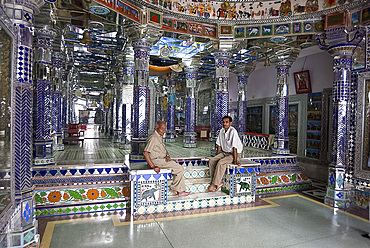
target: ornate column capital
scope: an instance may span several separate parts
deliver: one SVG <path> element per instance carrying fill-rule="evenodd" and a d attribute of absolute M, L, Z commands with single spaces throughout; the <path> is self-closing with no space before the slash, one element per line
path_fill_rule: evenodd
<path fill-rule="evenodd" d="M 35 36 L 45 38 L 54 39 L 57 35 L 57 34 L 56 30 L 47 25 L 46 25 L 42 27 L 36 27 L 34 28 L 34 32 Z"/>
<path fill-rule="evenodd" d="M 134 49 L 135 53 L 135 58 L 137 55 L 138 50 L 141 50 L 150 51 L 150 50 L 152 46 L 152 42 L 151 42 L 148 40 L 144 38 L 140 39 L 139 39 L 132 42 L 132 45 Z"/>
<path fill-rule="evenodd" d="M 225 59 L 229 60 L 232 56 L 232 53 L 227 50 L 218 50 L 214 52 L 214 55 L 215 59 Z"/>
<path fill-rule="evenodd" d="M 356 47 L 366 34 L 366 28 L 361 26 L 357 26 L 352 28 L 342 27 L 327 29 L 324 33 L 316 35 L 316 39 L 319 43 L 320 48 L 323 49 L 332 49 L 336 47 L 348 46 L 352 46 Z"/>

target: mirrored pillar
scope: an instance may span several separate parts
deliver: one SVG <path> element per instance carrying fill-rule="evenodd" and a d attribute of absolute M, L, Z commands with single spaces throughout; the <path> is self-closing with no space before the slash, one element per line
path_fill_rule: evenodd
<path fill-rule="evenodd" d="M 43 165 L 54 164 L 53 151 L 53 141 L 51 136 L 52 124 L 52 98 L 51 77 L 52 55 L 52 43 L 53 39 L 56 35 L 55 31 L 48 26 L 45 26 L 40 28 L 35 28 L 34 47 L 35 45 L 34 56 L 35 54 L 34 63 L 34 76 L 35 80 L 33 86 L 34 93 L 33 108 L 34 113 L 33 118 L 35 138 L 34 139 L 34 165 Z"/>
<path fill-rule="evenodd" d="M 122 102 L 123 106 L 122 113 L 122 129 L 121 138 L 120 149 L 125 150 L 131 150 L 131 145 L 132 133 L 131 128 L 132 108 L 133 104 L 134 80 L 134 75 L 135 61 L 131 60 L 131 56 L 126 55 L 126 62 L 124 62 L 125 69 L 124 70 L 124 75 L 122 95 Z"/>
<path fill-rule="evenodd" d="M 34 14 L 38 14 L 40 5 L 33 1 L 25 1 L 20 2 L 4 3 L 6 13 L 13 23 L 16 33 L 18 43 L 14 49 L 16 56 L 16 65 L 15 63 L 16 76 L 13 87 L 14 106 L 12 112 L 14 118 L 13 141 L 13 165 L 12 174 L 14 171 L 14 187 L 15 210 L 11 218 L 11 235 L 8 240 L 10 247 L 20 246 L 22 244 L 27 244 L 32 247 L 36 242 L 35 237 L 37 233 L 37 223 L 35 218 L 34 187 L 32 184 L 32 172 L 31 168 L 33 164 L 32 143 L 33 136 L 32 113 L 32 101 L 33 93 L 32 89 L 33 51 L 33 26 Z M 17 15 L 23 12 L 23 15 Z"/>
<path fill-rule="evenodd" d="M 288 84 L 289 70 L 293 62 L 289 60 L 284 60 L 276 62 L 277 76 L 277 90 L 276 101 L 275 116 L 276 120 L 275 129 L 275 135 L 273 149 L 273 153 L 278 154 L 290 154 L 289 145 L 288 127 L 289 115 L 289 107 L 288 98 L 289 94 L 288 89 Z"/>
<path fill-rule="evenodd" d="M 159 84 L 155 85 L 155 118 L 154 123 L 158 123 L 157 122 L 162 120 L 162 98 L 161 100 L 162 93 L 161 88 Z"/>
<path fill-rule="evenodd" d="M 67 134 L 68 129 L 67 127 L 69 116 L 69 112 L 68 107 L 70 90 L 69 83 L 69 70 L 67 70 L 67 68 L 65 64 L 64 63 L 62 70 L 62 78 L 61 97 L 61 122 L 62 138 L 64 138 Z"/>
<path fill-rule="evenodd" d="M 244 70 L 237 75 L 238 77 L 238 109 L 237 107 L 238 115 L 238 125 L 237 129 L 240 136 L 242 136 L 245 134 L 243 133 L 247 131 L 246 123 L 247 111 L 247 91 L 248 75 Z"/>
<path fill-rule="evenodd" d="M 123 79 L 121 73 L 117 72 L 115 76 L 113 92 L 114 92 L 113 103 L 113 121 L 114 119 L 113 126 L 113 143 L 120 143 L 122 128 L 122 91 Z"/>
<path fill-rule="evenodd" d="M 350 116 L 351 112 L 351 84 L 351 72 L 353 65 L 353 53 L 356 47 L 364 37 L 365 31 L 360 27 L 348 30 L 344 27 L 326 30 L 326 40 L 329 47 L 324 46 L 333 57 L 333 70 L 334 74 L 333 89 L 333 99 L 332 140 L 332 151 L 331 162 L 329 166 L 327 193 L 325 197 L 325 204 L 329 205 L 336 208 L 349 208 L 353 199 L 353 188 L 351 176 L 348 172 L 349 168 L 349 145 L 351 140 L 350 129 L 351 120 Z"/>
<path fill-rule="evenodd" d="M 148 136 L 149 120 L 149 96 L 150 94 L 148 85 L 149 81 L 149 68 L 150 50 L 152 45 L 151 42 L 145 39 L 141 39 L 132 43 L 134 50 L 135 69 L 134 82 L 134 91 L 132 117 L 132 132 L 133 136 L 132 138 L 130 160 L 135 161 L 146 161 L 143 155 L 143 151 L 145 147 L 146 140 Z"/>
<path fill-rule="evenodd" d="M 216 140 L 219 133 L 222 127 L 222 118 L 228 114 L 229 108 L 229 94 L 228 90 L 229 74 L 229 62 L 232 54 L 226 50 L 220 50 L 214 53 L 216 67 L 215 88 L 215 98 L 213 103 L 214 117 L 211 123 L 211 140 Z"/>
<path fill-rule="evenodd" d="M 196 99 L 197 91 L 196 93 L 197 85 L 197 73 L 198 67 L 190 65 L 185 68 L 186 78 L 186 104 L 185 121 L 184 144 L 184 148 L 197 148 L 196 139 L 196 134 L 195 130 L 196 120 Z"/>
<path fill-rule="evenodd" d="M 175 74 L 176 73 L 172 72 L 170 78 L 167 80 L 168 84 L 168 94 L 167 111 L 168 115 L 167 122 L 167 129 L 165 137 L 165 142 L 171 143 L 175 142 L 176 133 L 175 128 L 175 117 L 176 97 L 176 83 Z"/>
<path fill-rule="evenodd" d="M 64 151 L 64 146 L 62 140 L 62 98 L 63 70 L 63 66 L 65 63 L 65 55 L 61 52 L 54 52 L 52 58 L 53 62 L 52 89 L 52 132 L 54 135 L 54 149 L 58 151 Z"/>
<path fill-rule="evenodd" d="M 356 47 L 352 45 L 330 48 L 329 53 L 334 57 L 333 66 L 334 70 L 333 93 L 333 112 L 332 135 L 332 153 L 331 162 L 329 166 L 329 174 L 327 194 L 325 198 L 325 203 L 329 204 L 334 207 L 343 208 L 348 208 L 351 201 L 351 193 L 350 189 L 346 188 L 344 182 L 347 163 L 348 139 L 349 116 L 349 102 L 352 60 L 352 54 L 355 48 Z"/>

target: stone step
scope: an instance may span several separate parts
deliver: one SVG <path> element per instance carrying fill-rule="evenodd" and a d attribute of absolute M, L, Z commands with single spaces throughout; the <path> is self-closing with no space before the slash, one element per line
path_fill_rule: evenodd
<path fill-rule="evenodd" d="M 187 179 L 192 179 L 205 178 L 209 178 L 210 176 L 209 170 L 208 166 L 201 165 L 199 166 L 191 166 L 185 167 L 185 171 L 183 176 Z"/>
<path fill-rule="evenodd" d="M 154 205 L 144 206 L 140 206 L 135 210 L 134 215 L 148 214 L 157 213 L 161 213 L 175 211 L 187 210 L 203 208 L 230 205 L 237 204 L 250 203 L 255 201 L 255 196 L 238 196 L 232 197 L 220 191 L 216 192 L 206 193 L 201 193 L 191 194 L 185 197 L 173 196 L 168 196 L 167 203 Z"/>
<path fill-rule="evenodd" d="M 167 201 L 168 202 L 177 202 L 193 200 L 202 200 L 206 199 L 208 200 L 214 198 L 225 196 L 229 196 L 227 194 L 221 191 L 216 191 L 218 192 L 211 192 L 193 193 L 187 196 L 183 197 L 182 197 L 175 195 L 169 195 Z"/>
<path fill-rule="evenodd" d="M 208 178 L 185 179 L 186 190 L 187 192 L 191 192 L 192 194 L 197 193 L 205 193 L 210 183 L 210 178 L 208 177 Z M 168 190 L 168 196 L 170 196 L 174 195 L 173 193 Z M 172 182 L 172 180 L 169 180 L 168 183 L 169 187 L 168 187 L 169 189 Z"/>

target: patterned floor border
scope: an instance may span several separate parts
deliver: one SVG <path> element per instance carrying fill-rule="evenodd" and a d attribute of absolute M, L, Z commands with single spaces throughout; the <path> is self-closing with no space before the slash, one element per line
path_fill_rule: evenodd
<path fill-rule="evenodd" d="M 44 217 L 56 216 L 61 215 L 68 215 L 77 214 L 92 213 L 108 211 L 115 211 L 124 210 L 130 207 L 128 201 L 120 201 L 116 202 L 112 202 L 102 203 L 77 205 L 65 206 L 59 206 L 57 205 L 45 207 L 37 207 L 35 213 L 37 218 Z"/>

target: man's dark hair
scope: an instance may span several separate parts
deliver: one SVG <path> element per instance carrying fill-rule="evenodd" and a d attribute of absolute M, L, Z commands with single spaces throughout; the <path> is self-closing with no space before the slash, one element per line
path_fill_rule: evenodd
<path fill-rule="evenodd" d="M 228 118 L 230 123 L 231 121 L 232 123 L 232 117 L 228 116 L 224 116 L 222 119 L 222 120 Z"/>

